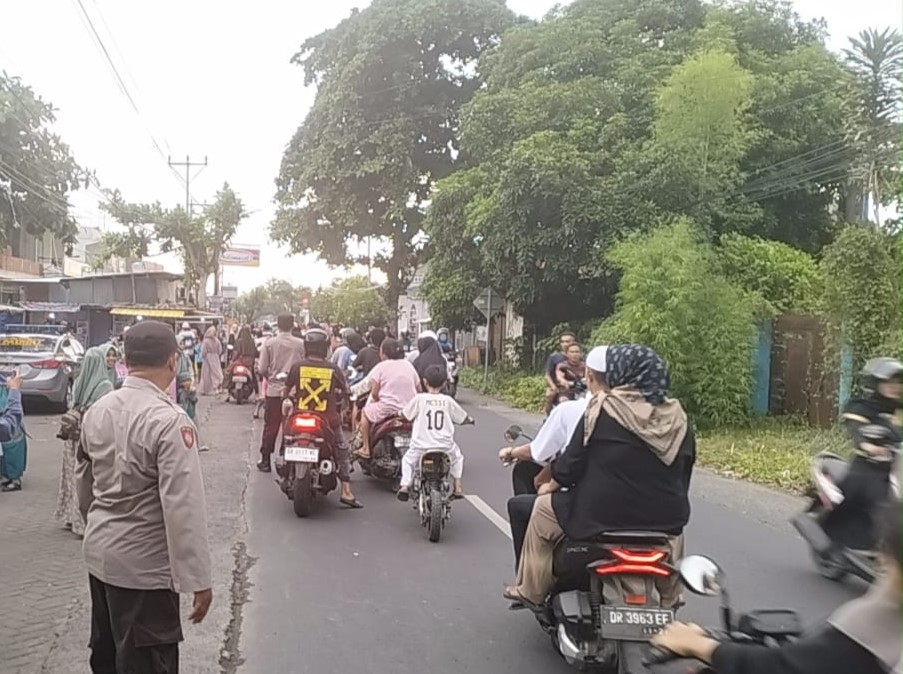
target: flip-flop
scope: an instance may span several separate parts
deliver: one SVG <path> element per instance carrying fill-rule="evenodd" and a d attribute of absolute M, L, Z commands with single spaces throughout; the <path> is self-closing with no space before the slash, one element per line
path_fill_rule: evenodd
<path fill-rule="evenodd" d="M 341 497 L 339 500 L 341 504 L 342 504 L 352 509 L 360 509 L 364 507 L 362 503 L 359 502 L 356 498 L 352 500 Z"/>
<path fill-rule="evenodd" d="M 453 493 L 452 498 L 455 500 L 461 500 L 466 498 L 464 493 L 462 492 L 456 492 L 458 493 Z"/>
<path fill-rule="evenodd" d="M 513 588 L 506 588 L 502 596 L 507 600 L 511 602 L 510 610 L 518 610 L 522 608 L 528 608 L 535 612 L 539 612 L 543 610 L 543 607 L 530 601 L 525 598 Z"/>

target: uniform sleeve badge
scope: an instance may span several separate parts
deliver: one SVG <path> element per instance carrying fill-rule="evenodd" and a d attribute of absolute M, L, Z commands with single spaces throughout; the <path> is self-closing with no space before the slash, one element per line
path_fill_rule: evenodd
<path fill-rule="evenodd" d="M 182 439 L 184 444 L 187 449 L 192 449 L 195 444 L 195 433 L 194 429 L 188 426 L 184 426 L 180 428 Z"/>

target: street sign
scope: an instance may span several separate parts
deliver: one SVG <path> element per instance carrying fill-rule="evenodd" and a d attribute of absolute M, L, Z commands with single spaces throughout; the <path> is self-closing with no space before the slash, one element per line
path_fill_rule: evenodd
<path fill-rule="evenodd" d="M 501 311 L 504 306 L 505 300 L 497 293 L 493 291 L 491 287 L 486 287 L 481 292 L 473 302 L 473 304 L 487 319 L 491 316 Z"/>

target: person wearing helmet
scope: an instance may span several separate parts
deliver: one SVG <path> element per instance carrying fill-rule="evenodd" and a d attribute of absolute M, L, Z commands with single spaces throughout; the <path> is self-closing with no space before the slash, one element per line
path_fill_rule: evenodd
<path fill-rule="evenodd" d="M 356 354 L 356 350 L 352 346 L 352 344 L 358 345 L 361 339 L 353 329 L 349 328 L 343 328 L 340 332 L 341 343 L 332 353 L 330 357 L 330 361 L 338 366 L 343 372 L 347 370 L 353 358 Z"/>
<path fill-rule="evenodd" d="M 443 355 L 451 353 L 454 354 L 455 350 L 454 346 L 451 342 L 448 328 L 442 327 L 437 332 L 437 338 L 436 338 Z"/>
<path fill-rule="evenodd" d="M 330 343 L 329 333 L 319 328 L 311 328 L 306 331 L 304 338 L 305 357 L 295 362 L 288 371 L 288 376 L 283 389 L 283 416 L 293 409 L 304 411 L 315 412 L 321 415 L 332 432 L 333 440 L 333 449 L 341 491 L 340 502 L 350 508 L 356 509 L 364 507 L 353 494 L 350 482 L 350 451 L 342 431 L 340 406 L 349 393 L 344 371 L 327 359 Z"/>
<path fill-rule="evenodd" d="M 890 491 L 890 475 L 893 465 L 893 455 L 889 447 L 899 446 L 901 439 L 900 429 L 901 381 L 903 366 L 900 361 L 892 358 L 875 358 L 867 362 L 861 371 L 862 397 L 851 399 L 842 413 L 841 420 L 852 438 L 855 451 L 848 473 L 840 486 L 844 496 L 843 502 L 828 515 L 824 525 L 826 533 L 837 544 L 854 549 L 872 550 L 876 543 L 874 515 L 878 507 L 888 499 Z M 878 442 L 865 430 L 867 426 L 880 427 L 884 430 L 884 439 Z"/>

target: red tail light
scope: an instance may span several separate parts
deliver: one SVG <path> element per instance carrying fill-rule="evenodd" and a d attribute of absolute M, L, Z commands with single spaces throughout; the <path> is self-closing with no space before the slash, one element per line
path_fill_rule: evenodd
<path fill-rule="evenodd" d="M 29 363 L 30 366 L 37 369 L 57 369 L 63 365 L 62 361 L 55 359 L 46 360 Z"/>
<path fill-rule="evenodd" d="M 610 552 L 618 561 L 604 562 L 594 567 L 595 573 L 600 576 L 620 574 L 653 575 L 667 577 L 671 575 L 671 570 L 661 565 L 668 553 L 660 550 L 646 551 L 634 551 L 622 549 L 611 549 Z"/>
<path fill-rule="evenodd" d="M 248 369 L 243 366 L 236 366 L 234 369 L 234 374 L 245 375 L 249 374 L 249 373 Z"/>
<path fill-rule="evenodd" d="M 299 432 L 309 431 L 313 431 L 318 429 L 320 425 L 320 419 L 315 416 L 296 415 L 292 418 L 290 423 L 292 430 Z"/>

